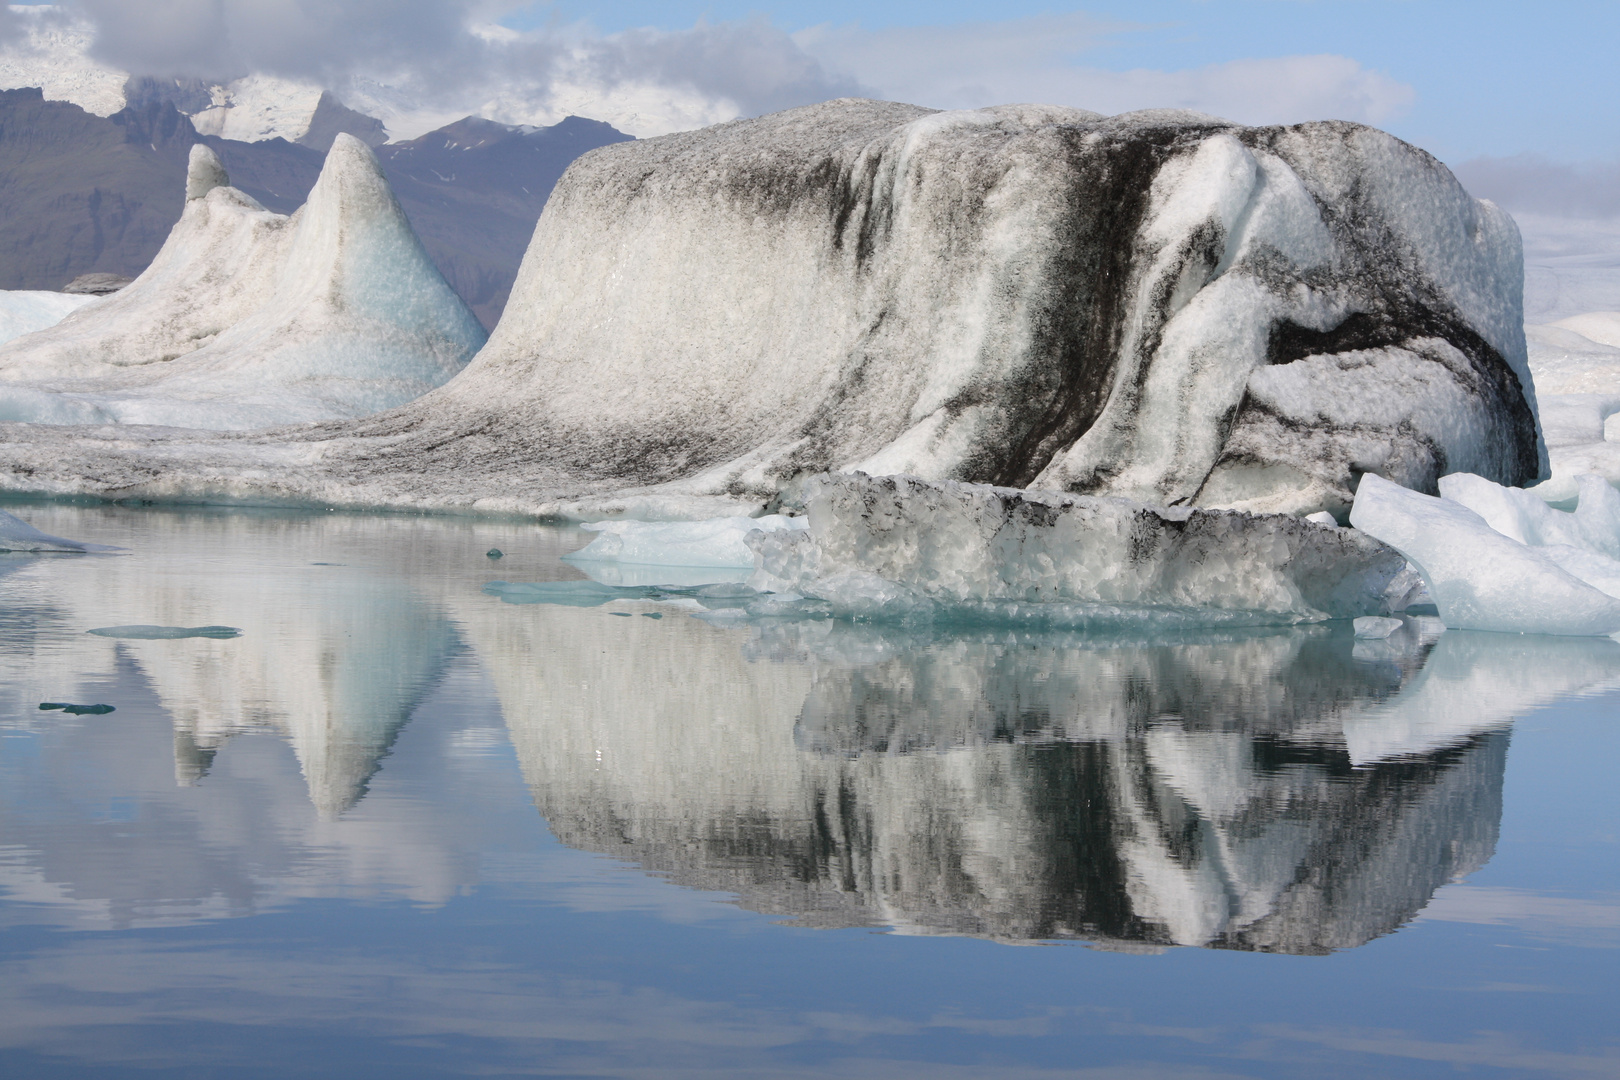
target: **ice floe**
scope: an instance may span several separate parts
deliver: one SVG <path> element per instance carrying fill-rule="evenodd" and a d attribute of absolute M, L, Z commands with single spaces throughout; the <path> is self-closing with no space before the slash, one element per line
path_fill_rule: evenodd
<path fill-rule="evenodd" d="M 576 161 L 546 204 L 502 322 L 469 369 L 432 395 L 382 415 L 292 436 L 182 440 L 147 430 L 119 435 L 11 429 L 0 449 L 0 485 L 36 491 L 514 510 L 575 516 L 707 517 L 756 512 L 799 474 L 846 469 L 1123 496 L 1154 503 L 1344 514 L 1362 471 L 1430 491 L 1441 472 L 1462 469 L 1513 485 L 1535 482 L 1545 469 L 1524 346 L 1519 235 L 1505 213 L 1471 198 L 1431 156 L 1376 130 L 1339 122 L 1249 129 L 1191 113 L 1157 111 L 1106 118 L 1079 110 L 1026 105 L 943 113 L 893 103 L 842 100 L 591 152 Z"/>
<path fill-rule="evenodd" d="M 1446 627 L 1533 634 L 1604 635 L 1620 632 L 1620 598 L 1604 590 L 1620 583 L 1620 562 L 1583 547 L 1530 545 L 1494 528 L 1486 518 L 1458 501 L 1422 495 L 1370 473 L 1363 478 L 1351 514 L 1352 525 L 1400 551 L 1418 567 Z M 1525 519 L 1498 512 L 1505 506 L 1520 510 L 1521 497 L 1503 492 L 1486 508 L 1511 529 L 1521 527 Z M 1478 484 L 1470 481 L 1453 486 L 1475 502 L 1484 503 Z"/>
<path fill-rule="evenodd" d="M 229 184 L 218 158 L 204 145 L 193 146 L 182 217 L 153 263 L 131 285 L 43 330 L 0 346 L 0 418 L 47 424 L 153 424 L 187 428 L 234 429 L 366 415 L 410 401 L 453 377 L 486 340 L 479 323 L 434 268 L 396 201 L 369 146 L 340 134 L 305 205 L 289 218 L 269 212 Z"/>
<path fill-rule="evenodd" d="M 1359 533 L 1283 515 L 1154 506 L 1123 500 L 953 483 L 931 484 L 916 478 L 839 474 L 810 479 L 803 488 L 808 529 L 751 534 L 747 541 L 758 557 L 752 587 L 821 599 L 852 615 L 887 609 L 1062 604 L 1090 604 L 1217 612 L 1263 621 L 1300 621 L 1381 613 L 1403 606 L 1410 586 L 1401 557 Z"/>

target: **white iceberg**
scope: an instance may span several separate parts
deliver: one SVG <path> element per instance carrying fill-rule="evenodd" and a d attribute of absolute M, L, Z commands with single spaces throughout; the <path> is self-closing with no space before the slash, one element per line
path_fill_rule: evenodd
<path fill-rule="evenodd" d="M 223 430 L 362 416 L 409 402 L 453 377 L 486 339 L 478 322 L 434 268 L 394 197 L 369 146 L 340 134 L 305 205 L 290 218 L 272 213 L 228 184 L 224 169 L 206 146 L 193 146 L 183 215 L 153 263 L 128 287 L 52 326 L 0 346 L 0 419 L 55 424 L 123 423 Z"/>
<path fill-rule="evenodd" d="M 1038 616 L 1042 606 L 1160 609 L 1184 613 L 1189 621 L 1288 623 L 1389 612 L 1403 607 L 1411 586 L 1402 557 L 1360 533 L 1284 515 L 1157 507 L 1124 500 L 953 483 L 931 484 L 916 478 L 838 474 L 808 479 L 803 488 L 808 529 L 748 534 L 758 567 L 748 583 L 755 589 L 823 600 L 840 614 L 867 615 L 931 611 L 999 617 Z"/>
<path fill-rule="evenodd" d="M 503 319 L 476 360 L 447 386 L 397 411 L 312 432 L 177 443 L 163 434 L 12 431 L 0 447 L 0 484 L 16 488 L 162 498 L 234 498 L 553 513 L 590 521 L 630 502 L 686 517 L 757 512 L 798 475 L 842 469 L 1064 490 L 1168 504 L 1344 514 L 1357 476 L 1371 470 L 1430 491 L 1441 472 L 1463 469 L 1510 484 L 1534 483 L 1545 471 L 1524 344 L 1520 239 L 1509 217 L 1469 196 L 1437 160 L 1387 134 L 1345 122 L 1248 129 L 1194 113 L 1155 111 L 1107 118 L 1079 110 L 1028 105 L 942 113 L 894 103 L 843 100 L 599 150 L 578 158 L 557 186 L 538 224 Z"/>
<path fill-rule="evenodd" d="M 1620 599 L 1605 592 L 1597 582 L 1577 575 L 1582 568 L 1613 566 L 1598 580 L 1620 579 L 1620 563 L 1576 548 L 1579 558 L 1558 559 L 1554 549 L 1527 545 L 1493 528 L 1486 519 L 1460 503 L 1411 491 L 1371 473 L 1363 477 L 1351 514 L 1352 525 L 1400 551 L 1417 566 L 1445 624 L 1450 628 L 1538 634 L 1605 635 L 1620 632 Z"/>
<path fill-rule="evenodd" d="M 0 292 L 0 344 L 56 324 L 73 311 L 99 299 L 97 296 L 46 291 L 15 290 Z"/>

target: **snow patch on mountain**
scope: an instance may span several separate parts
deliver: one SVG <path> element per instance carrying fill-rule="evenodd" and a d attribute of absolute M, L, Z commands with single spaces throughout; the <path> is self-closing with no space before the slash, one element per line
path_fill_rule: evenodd
<path fill-rule="evenodd" d="M 10 10 L 25 17 L 21 20 L 23 32 L 18 39 L 0 46 L 0 88 L 41 87 L 47 99 L 69 101 L 98 116 L 109 116 L 126 107 L 124 88 L 129 74 L 99 63 L 87 54 L 95 33 L 89 23 L 63 15 L 54 5 L 16 5 Z"/>

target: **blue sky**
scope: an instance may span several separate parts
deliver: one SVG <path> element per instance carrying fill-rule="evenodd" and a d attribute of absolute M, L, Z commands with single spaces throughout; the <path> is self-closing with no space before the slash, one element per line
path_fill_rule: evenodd
<path fill-rule="evenodd" d="M 825 24 L 871 31 L 923 27 L 958 28 L 971 37 L 974 23 L 1015 23 L 1041 16 L 1085 14 L 1096 28 L 1063 60 L 1073 66 L 1112 72 L 1140 69 L 1175 72 L 1249 59 L 1329 54 L 1341 56 L 1410 89 L 1409 103 L 1375 119 L 1377 123 L 1449 160 L 1531 153 L 1562 161 L 1614 160 L 1620 150 L 1620 0 L 1563 3 L 1429 2 L 1422 0 L 1143 0 L 1133 3 L 1100 1 L 1076 7 L 1012 0 L 993 5 L 907 0 L 879 4 L 845 0 L 811 4 L 780 0 L 681 2 L 564 0 L 520 10 L 503 20 L 512 27 L 533 28 L 549 22 L 587 21 L 605 34 L 645 26 L 677 31 L 697 24 L 761 18 L 788 32 Z"/>

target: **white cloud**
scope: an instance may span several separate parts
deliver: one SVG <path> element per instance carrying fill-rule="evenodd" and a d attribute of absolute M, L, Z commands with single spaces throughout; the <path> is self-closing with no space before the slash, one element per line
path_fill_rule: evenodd
<path fill-rule="evenodd" d="M 1194 69 L 1113 71 L 1081 63 L 1129 25 L 1077 13 L 948 26 L 865 29 L 858 25 L 818 26 L 791 35 L 763 20 L 698 24 L 682 31 L 635 29 L 605 36 L 585 24 L 553 25 L 525 33 L 502 28 L 494 21 L 518 5 L 501 0 L 68 0 L 33 18 L 82 35 L 91 43 L 84 64 L 104 73 L 197 77 L 222 83 L 251 73 L 332 89 L 351 104 L 382 117 L 396 137 L 410 137 L 471 112 L 509 123 L 551 123 L 571 113 L 608 121 L 635 135 L 653 135 L 847 95 L 881 96 L 949 109 L 1019 101 L 1068 104 L 1111 113 L 1146 107 L 1183 107 L 1255 124 L 1335 117 L 1379 124 L 1401 113 L 1414 99 L 1412 88 L 1349 58 L 1331 55 L 1241 59 Z M 67 78 L 58 62 L 24 57 L 44 77 Z"/>
<path fill-rule="evenodd" d="M 1115 71 L 1080 65 L 1078 58 L 1124 28 L 1080 13 L 945 27 L 902 27 L 871 31 L 855 26 L 820 26 L 795 34 L 795 41 L 827 68 L 874 87 L 884 96 L 940 108 L 971 108 L 1007 102 L 1035 102 L 1083 107 L 1107 114 L 1143 108 L 1167 107 L 1192 109 L 1247 123 L 1283 123 L 1314 119 L 1345 119 L 1377 124 L 1402 114 L 1416 98 L 1413 88 L 1347 57 L 1327 55 L 1242 59 L 1179 71 L 1147 70 Z"/>

